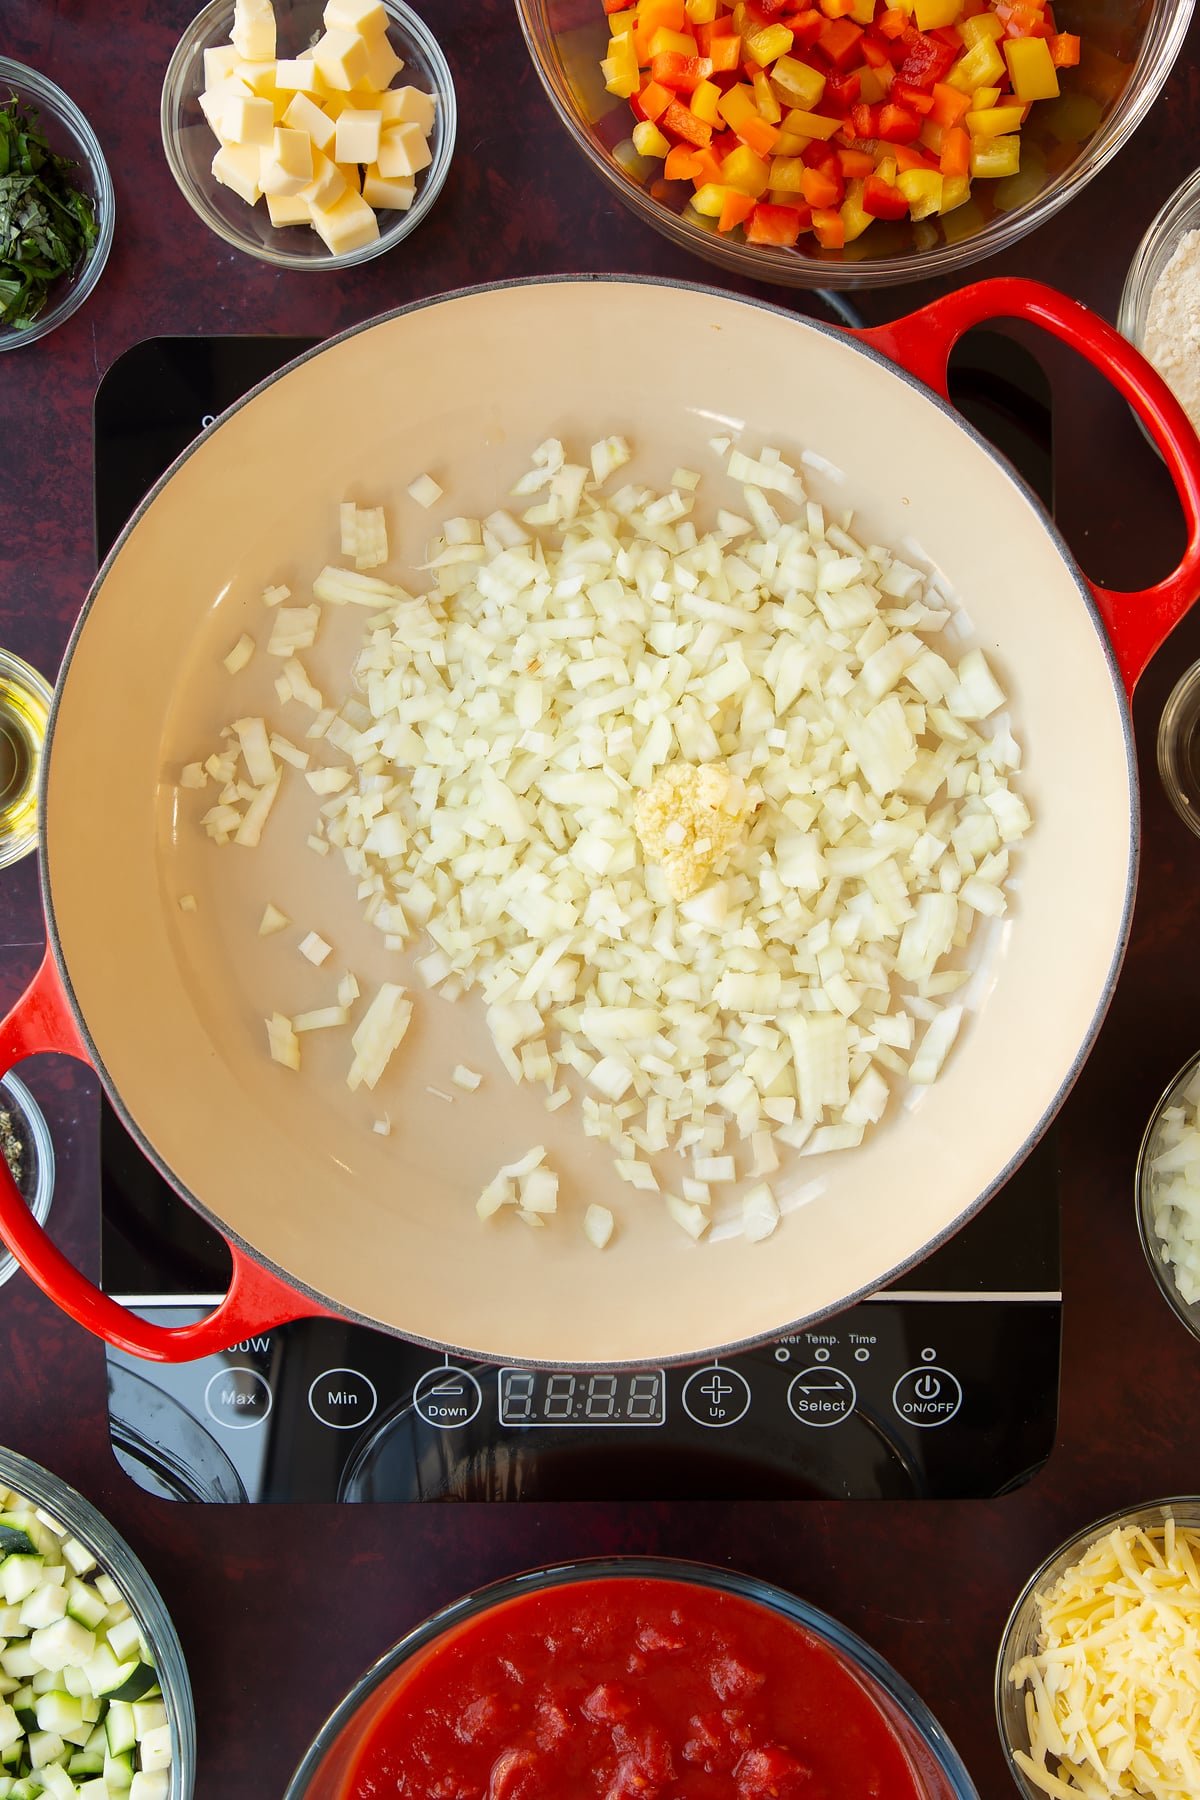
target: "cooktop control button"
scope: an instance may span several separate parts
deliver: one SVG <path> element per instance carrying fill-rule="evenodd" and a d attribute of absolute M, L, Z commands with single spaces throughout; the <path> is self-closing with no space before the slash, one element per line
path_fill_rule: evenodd
<path fill-rule="evenodd" d="M 682 1399 L 685 1412 L 697 1423 L 707 1427 L 718 1428 L 735 1424 L 744 1417 L 750 1406 L 751 1393 L 748 1382 L 738 1371 L 722 1365 L 711 1365 L 694 1372 L 684 1385 Z"/>
<path fill-rule="evenodd" d="M 209 1416 L 219 1425 L 227 1429 L 248 1429 L 262 1425 L 271 1411 L 273 1396 L 269 1383 L 259 1372 L 247 1366 L 231 1365 L 221 1369 L 209 1379 L 204 1392 L 204 1403 Z"/>
<path fill-rule="evenodd" d="M 841 1423 L 853 1414 L 857 1401 L 856 1386 L 849 1376 L 828 1364 L 820 1364 L 804 1370 L 790 1382 L 787 1399 L 790 1410 L 800 1422 L 810 1427 L 825 1428 Z"/>
<path fill-rule="evenodd" d="M 369 1422 L 377 1407 L 377 1392 L 370 1380 L 358 1371 L 346 1368 L 333 1368 L 324 1371 L 311 1383 L 308 1394 L 308 1405 L 314 1417 L 322 1424 L 334 1429 L 351 1429 Z"/>
<path fill-rule="evenodd" d="M 464 1369 L 453 1366 L 443 1366 L 429 1370 L 419 1378 L 414 1388 L 413 1399 L 414 1410 L 427 1423 L 441 1430 L 450 1430 L 467 1425 L 478 1415 L 482 1404 L 482 1392 L 474 1376 Z"/>
<path fill-rule="evenodd" d="M 928 1363 L 905 1372 L 896 1383 L 893 1392 L 893 1406 L 899 1417 L 909 1424 L 923 1428 L 932 1428 L 949 1422 L 959 1410 L 963 1397 L 961 1385 L 955 1376 L 941 1367 Z"/>

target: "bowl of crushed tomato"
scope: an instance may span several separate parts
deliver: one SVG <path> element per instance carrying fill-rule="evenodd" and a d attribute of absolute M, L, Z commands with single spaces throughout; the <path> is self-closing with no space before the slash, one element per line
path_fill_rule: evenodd
<path fill-rule="evenodd" d="M 734 1572 L 666 1559 L 612 1558 L 539 1569 L 492 1585 L 454 1603 L 413 1630 L 366 1672 L 321 1730 L 290 1783 L 284 1800 L 574 1800 L 979 1800 L 955 1749 L 921 1700 L 870 1647 L 831 1618 L 778 1588 Z"/>
<path fill-rule="evenodd" d="M 685 249 L 745 277 L 797 287 L 868 287 L 946 276 L 1004 249 L 1055 214 L 1109 161 L 1148 112 L 1184 42 L 1194 0 L 872 0 L 514 0 L 535 67 L 560 120 L 593 167 L 636 214 Z"/>

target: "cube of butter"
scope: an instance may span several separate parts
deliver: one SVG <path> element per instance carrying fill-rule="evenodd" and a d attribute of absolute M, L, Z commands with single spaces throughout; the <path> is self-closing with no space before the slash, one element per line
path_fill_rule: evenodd
<path fill-rule="evenodd" d="M 207 89 L 200 95 L 199 104 L 213 132 L 221 139 L 230 139 L 230 133 L 226 126 L 225 115 L 228 103 L 231 99 L 250 97 L 244 84 L 235 78 L 231 77 Z"/>
<path fill-rule="evenodd" d="M 309 206 L 301 194 L 279 195 L 267 193 L 267 207 L 272 225 L 279 227 L 295 225 L 311 225 Z"/>
<path fill-rule="evenodd" d="M 391 90 L 382 96 L 381 103 L 385 124 L 413 123 L 419 126 L 425 136 L 429 136 L 433 127 L 436 105 L 434 96 L 408 86 Z"/>
<path fill-rule="evenodd" d="M 377 164 L 371 164 L 365 172 L 362 191 L 362 198 L 373 208 L 406 211 L 411 207 L 415 196 L 415 178 L 400 176 L 389 179 L 381 175 Z"/>
<path fill-rule="evenodd" d="M 379 238 L 379 228 L 375 212 L 358 193 L 349 191 L 328 210 L 313 208 L 310 221 L 332 254 L 338 255 L 361 248 Z"/>
<path fill-rule="evenodd" d="M 237 49 L 229 43 L 204 49 L 203 56 L 205 89 L 210 90 L 229 77 L 240 58 Z"/>
<path fill-rule="evenodd" d="M 347 108 L 338 117 L 335 128 L 335 160 L 339 163 L 371 164 L 376 161 L 380 152 L 382 117 L 381 112 Z"/>
<path fill-rule="evenodd" d="M 386 90 L 392 81 L 404 68 L 404 63 L 392 47 L 385 34 L 371 40 L 368 68 L 362 84 L 378 91 Z"/>
<path fill-rule="evenodd" d="M 297 195 L 312 183 L 314 174 L 312 141 L 305 132 L 276 126 L 271 146 L 261 148 L 260 185 L 264 193 L 279 196 Z"/>
<path fill-rule="evenodd" d="M 340 29 L 326 30 L 313 49 L 313 59 L 320 74 L 332 89 L 347 92 L 366 75 L 369 66 L 370 52 L 367 40 L 356 34 Z"/>
<path fill-rule="evenodd" d="M 309 210 L 329 211 L 347 191 L 347 182 L 342 172 L 332 160 L 318 149 L 313 149 L 314 179 L 302 193 Z"/>
<path fill-rule="evenodd" d="M 262 61 L 251 61 L 240 58 L 234 67 L 233 73 L 241 79 L 253 93 L 263 98 L 273 99 L 277 89 L 276 76 L 277 65 L 273 59 Z"/>
<path fill-rule="evenodd" d="M 235 0 L 233 28 L 231 32 L 231 41 L 241 57 L 256 61 L 275 58 L 276 49 L 276 24 L 271 0 Z"/>
<path fill-rule="evenodd" d="M 247 93 L 245 96 L 231 95 L 223 109 L 223 136 L 232 144 L 262 146 L 271 144 L 274 127 L 274 113 L 271 101 Z"/>
<path fill-rule="evenodd" d="M 365 37 L 370 37 L 386 31 L 388 20 L 386 10 L 380 0 L 327 0 L 323 13 L 323 20 L 327 29 L 338 29 Z"/>
<path fill-rule="evenodd" d="M 275 65 L 275 82 L 277 88 L 313 94 L 317 92 L 319 79 L 314 61 L 310 57 L 291 60 L 278 60 Z"/>
<path fill-rule="evenodd" d="M 399 176 L 413 176 L 430 165 L 432 158 L 425 136 L 417 124 L 407 123 L 390 127 L 382 133 L 376 159 L 382 177 L 388 179 Z"/>
<path fill-rule="evenodd" d="M 329 118 L 308 94 L 297 92 L 291 98 L 283 117 L 283 123 L 294 131 L 305 132 L 316 150 L 327 151 L 334 139 L 336 126 L 335 121 Z"/>
<path fill-rule="evenodd" d="M 259 179 L 260 167 L 260 150 L 257 146 L 223 144 L 212 161 L 212 173 L 216 180 L 236 193 L 248 204 L 254 205 L 262 192 Z"/>

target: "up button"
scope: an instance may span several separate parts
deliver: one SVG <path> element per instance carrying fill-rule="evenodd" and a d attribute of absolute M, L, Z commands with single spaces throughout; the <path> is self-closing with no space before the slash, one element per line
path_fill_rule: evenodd
<path fill-rule="evenodd" d="M 949 1422 L 957 1413 L 962 1403 L 963 1393 L 958 1378 L 943 1368 L 926 1362 L 923 1366 L 907 1370 L 895 1384 L 892 1399 L 894 1410 L 906 1423 L 922 1428 L 933 1428 Z"/>

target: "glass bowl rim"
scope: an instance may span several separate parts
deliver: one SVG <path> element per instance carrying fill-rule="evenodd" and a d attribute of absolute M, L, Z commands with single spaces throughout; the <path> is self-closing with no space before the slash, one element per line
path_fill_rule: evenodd
<path fill-rule="evenodd" d="M 208 0 L 184 29 L 168 62 L 160 95 L 159 124 L 164 155 L 176 185 L 193 212 L 209 230 L 233 248 L 271 266 L 308 272 L 338 271 L 357 266 L 387 252 L 412 233 L 426 217 L 444 186 L 453 156 L 457 134 L 457 99 L 450 63 L 431 29 L 403 0 L 382 0 L 392 26 L 408 34 L 432 66 L 436 87 L 441 134 L 438 151 L 409 210 L 394 213 L 394 219 L 371 243 L 337 255 L 307 256 L 285 249 L 274 249 L 236 230 L 212 207 L 183 164 L 176 142 L 183 81 L 195 57 L 201 55 L 217 22 L 232 16 L 234 0 Z"/>
<path fill-rule="evenodd" d="M 1167 1084 L 1152 1108 L 1142 1138 L 1135 1167 L 1134 1186 L 1135 1213 L 1141 1246 L 1157 1286 L 1180 1322 L 1194 1338 L 1200 1338 L 1200 1327 L 1193 1320 L 1158 1247 L 1149 1213 L 1150 1203 L 1148 1165 L 1151 1145 L 1163 1111 L 1175 1090 L 1200 1069 L 1200 1050 L 1188 1058 Z"/>
<path fill-rule="evenodd" d="M 1145 57 L 1147 32 L 1129 69 L 1129 77 L 1114 107 L 1064 171 L 1033 200 L 1013 209 L 993 231 L 992 224 L 955 244 L 943 243 L 926 252 L 896 257 L 865 257 L 849 262 L 825 262 L 816 257 L 797 258 L 767 246 L 754 247 L 729 242 L 694 225 L 657 202 L 597 147 L 591 127 L 565 102 L 536 37 L 542 31 L 541 0 L 514 0 L 523 38 L 541 84 L 572 141 L 612 189 L 638 215 L 684 249 L 745 277 L 795 288 L 873 288 L 940 278 L 1007 250 L 1028 233 L 1047 222 L 1105 167 L 1147 116 L 1181 53 L 1197 0 L 1167 0 L 1168 27 L 1151 57 Z M 559 33 L 546 24 L 546 36 L 555 41 Z"/>
<path fill-rule="evenodd" d="M 192 1800 L 196 1772 L 196 1726 L 193 1694 L 181 1643 L 164 1600 L 139 1557 L 107 1518 L 71 1485 L 48 1469 L 18 1452 L 0 1445 L 0 1482 L 49 1512 L 94 1553 L 120 1588 L 151 1649 L 171 1729 L 172 1749 L 170 1800 Z"/>
<path fill-rule="evenodd" d="M 1150 280 L 1151 266 L 1169 230 L 1179 223 L 1188 209 L 1194 206 L 1200 215 L 1200 167 L 1196 167 L 1175 189 L 1161 205 L 1145 230 L 1127 270 L 1118 306 L 1117 329 L 1139 351 L 1143 351 L 1143 335 L 1141 315 L 1150 297 Z M 1200 226 L 1200 216 L 1194 225 Z"/>
<path fill-rule="evenodd" d="M 955 1800 L 979 1800 L 978 1792 L 956 1749 L 927 1704 L 883 1656 L 840 1621 L 774 1583 L 743 1572 L 690 1559 L 619 1553 L 558 1561 L 533 1567 L 476 1588 L 432 1613 L 406 1633 L 361 1674 L 318 1731 L 287 1786 L 282 1800 L 304 1800 L 330 1746 L 367 1700 L 397 1668 L 455 1626 L 525 1593 L 605 1579 L 652 1579 L 683 1582 L 734 1595 L 784 1617 L 806 1629 L 871 1678 L 913 1724 L 949 1784 Z"/>
<path fill-rule="evenodd" d="M 41 1107 L 26 1085 L 15 1073 L 10 1072 L 0 1079 L 0 1103 L 7 1095 L 12 1103 L 11 1109 L 19 1113 L 23 1124 L 32 1140 L 37 1160 L 37 1180 L 34 1192 L 28 1202 L 29 1208 L 37 1222 L 44 1225 L 51 1207 L 55 1183 L 56 1167 L 53 1141 Z M 4 1285 L 16 1272 L 20 1265 L 12 1254 L 0 1245 L 0 1286 Z"/>
<path fill-rule="evenodd" d="M 99 281 L 108 259 L 115 230 L 115 192 L 110 172 L 97 135 L 83 112 L 61 87 L 40 72 L 11 58 L 0 55 L 0 95 L 10 84 L 70 128 L 83 147 L 87 170 L 96 189 L 96 210 L 99 235 L 69 288 L 56 303 L 47 306 L 27 330 L 0 326 L 0 353 L 35 343 L 67 320 L 87 299 Z"/>
<path fill-rule="evenodd" d="M 1040 1791 L 1027 1782 L 1013 1760 L 1013 1745 L 1005 1724 L 1003 1702 L 1008 1688 L 1007 1667 L 1011 1660 L 1011 1646 L 1020 1616 L 1053 1566 L 1063 1558 L 1083 1552 L 1122 1524 L 1147 1521 L 1147 1515 L 1158 1514 L 1175 1516 L 1175 1509 L 1192 1509 L 1200 1516 L 1200 1495 L 1174 1495 L 1116 1509 L 1063 1540 L 1038 1566 L 1022 1587 L 1009 1613 L 1000 1636 L 994 1675 L 994 1709 L 999 1738 L 1010 1775 L 1018 1789 L 1031 1800 L 1044 1800 Z"/>

